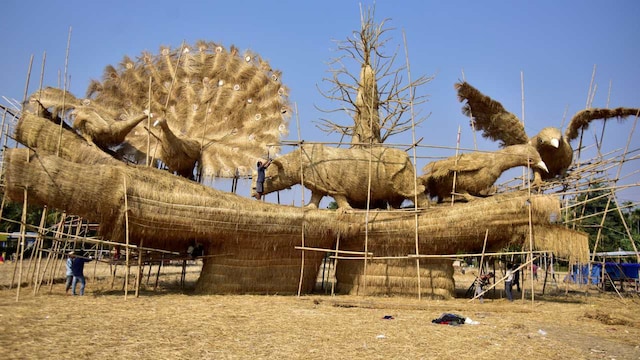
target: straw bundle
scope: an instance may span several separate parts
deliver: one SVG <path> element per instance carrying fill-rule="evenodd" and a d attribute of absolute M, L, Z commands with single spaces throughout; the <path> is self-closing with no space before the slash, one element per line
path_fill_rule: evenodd
<path fill-rule="evenodd" d="M 364 64 L 361 66 L 360 77 L 356 96 L 354 120 L 355 126 L 351 142 L 354 147 L 361 147 L 361 144 L 377 143 L 381 143 L 380 125 L 381 123 L 379 109 L 380 96 L 378 91 L 376 75 L 370 64 Z"/>
<path fill-rule="evenodd" d="M 418 292 L 418 281 L 416 260 L 401 259 L 397 260 L 372 260 L 367 263 L 367 272 L 364 276 L 364 262 L 355 260 L 347 261 L 340 261 L 336 269 L 337 291 L 347 294 L 389 296 L 400 295 L 415 296 Z M 451 259 L 429 259 L 420 261 L 420 284 L 421 296 L 445 299 L 453 297 L 455 292 L 454 271 Z"/>
<path fill-rule="evenodd" d="M 317 208 L 323 196 L 333 196 L 340 208 L 366 208 L 369 195 L 371 203 L 388 202 L 391 207 L 398 208 L 405 199 L 414 201 L 416 192 L 416 177 L 414 168 L 406 152 L 398 149 L 383 147 L 374 147 L 367 149 L 356 148 L 348 149 L 329 147 L 318 144 L 302 146 L 294 151 L 273 160 L 265 173 L 264 194 L 285 189 L 297 184 L 304 178 L 304 186 L 312 191 L 311 205 Z M 424 191 L 424 185 L 417 183 L 418 207 L 428 207 L 428 201 Z M 256 175 L 251 188 L 255 191 Z M 369 194 L 369 179 L 372 183 Z"/>
<path fill-rule="evenodd" d="M 535 226 L 533 229 L 534 248 L 538 250 L 548 250 L 559 256 L 572 259 L 577 262 L 586 263 L 589 261 L 589 252 L 588 233 L 580 232 L 558 225 L 548 225 L 546 226 Z"/>
<path fill-rule="evenodd" d="M 60 132 L 60 125 L 52 121 L 45 118 L 33 115 L 24 111 L 19 120 L 15 130 L 15 136 L 17 141 L 31 148 L 36 149 L 41 153 L 58 154 L 63 158 L 75 162 L 81 162 L 87 165 L 109 163 L 114 164 L 119 162 L 109 155 L 95 146 L 88 143 L 80 136 L 74 132 L 64 128 Z"/>

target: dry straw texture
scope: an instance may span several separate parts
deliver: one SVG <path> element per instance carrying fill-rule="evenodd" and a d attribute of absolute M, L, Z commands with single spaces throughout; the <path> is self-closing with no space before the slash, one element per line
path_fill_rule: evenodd
<path fill-rule="evenodd" d="M 302 146 L 294 151 L 275 159 L 266 170 L 266 179 L 264 185 L 265 194 L 288 188 L 304 180 L 304 186 L 312 191 L 311 203 L 317 207 L 323 196 L 333 196 L 340 208 L 367 208 L 368 197 L 371 204 L 375 204 L 388 201 L 392 207 L 399 208 L 405 198 L 413 202 L 417 196 L 419 208 L 428 206 L 427 198 L 424 192 L 424 186 L 419 180 L 416 184 L 416 172 L 406 152 L 398 149 L 381 147 L 347 149 L 324 146 L 320 144 L 311 144 Z"/>
<path fill-rule="evenodd" d="M 172 171 L 191 178 L 196 164 L 204 177 L 230 177 L 249 174 L 256 160 L 279 151 L 278 143 L 281 137 L 287 134 L 290 113 L 287 90 L 282 81 L 280 72 L 271 68 L 268 62 L 251 52 L 240 53 L 233 45 L 228 49 L 216 43 L 200 41 L 193 45 L 184 44 L 177 49 L 161 48 L 158 54 L 144 53 L 135 60 L 125 56 L 120 64 L 106 66 L 101 81 L 94 80 L 88 87 L 86 99 L 79 99 L 59 89 L 49 88 L 30 96 L 32 103 L 39 102 L 55 116 L 62 115 L 72 119 L 74 127 L 85 137 L 103 148 L 115 147 L 119 155 L 144 165 L 146 155 L 160 161 Z M 148 120 L 144 113 L 149 108 L 153 118 Z"/>
<path fill-rule="evenodd" d="M 175 282 L 180 267 L 163 268 L 160 287 L 155 293 L 143 287 L 140 298 L 130 296 L 125 300 L 119 286 L 111 290 L 109 277 L 93 279 L 89 270 L 86 297 L 64 296 L 63 274 L 61 269 L 51 293 L 43 291 L 34 297 L 30 288 L 22 288 L 20 301 L 16 301 L 16 291 L 5 289 L 14 267 L 12 263 L 0 264 L 0 303 L 2 309 L 0 325 L 3 359 L 69 359 L 73 358 L 108 359 L 306 359 L 456 359 L 469 353 L 478 358 L 559 359 L 636 359 L 640 346 L 640 316 L 637 310 L 640 304 L 637 298 L 621 299 L 604 294 L 570 287 L 566 294 L 563 287 L 550 296 L 548 284 L 546 295 L 540 296 L 542 283 L 536 283 L 536 300 L 534 304 L 517 296 L 513 304 L 501 299 L 485 298 L 484 303 L 462 299 L 443 301 L 425 299 L 389 297 L 339 296 L 333 297 L 316 295 L 303 297 L 218 295 L 195 296 L 180 292 Z M 478 321 L 477 325 L 447 326 L 430 323 L 444 313 L 453 313 Z M 455 283 L 466 284 L 471 280 L 469 271 L 464 277 L 457 271 Z M 188 268 L 187 281 L 191 285 L 197 275 Z M 122 277 L 115 282 L 121 285 Z"/>
<path fill-rule="evenodd" d="M 296 289 L 297 278 L 291 277 L 299 254 L 291 248 L 302 243 L 303 228 L 306 246 L 331 249 L 339 233 L 342 238 L 341 249 L 363 251 L 366 212 L 339 213 L 327 210 L 311 210 L 262 203 L 206 187 L 177 176 L 170 176 L 159 170 L 122 164 L 85 166 L 50 155 L 36 155 L 25 149 L 14 149 L 5 152 L 6 188 L 8 198 L 21 202 L 26 187 L 30 202 L 64 210 L 101 224 L 101 233 L 112 240 L 124 242 L 125 229 L 134 245 L 144 239 L 145 246 L 182 251 L 195 239 L 204 244 L 208 254 L 221 255 L 207 259 L 206 269 L 212 269 L 212 280 L 219 275 L 227 280 L 215 282 L 223 292 L 248 286 L 247 278 L 270 279 L 269 285 L 255 284 L 245 290 L 250 292 L 272 286 L 275 292 Z M 418 214 L 419 254 L 451 254 L 463 251 L 479 251 L 482 247 L 485 229 L 490 229 L 488 240 L 491 248 L 499 248 L 512 241 L 521 241 L 528 232 L 528 207 L 531 202 L 533 224 L 546 225 L 560 205 L 554 196 L 529 196 L 515 193 L 486 199 L 453 207 L 441 206 Z M 372 244 L 383 244 L 377 256 L 404 256 L 411 253 L 416 223 L 412 212 L 374 212 L 370 214 L 367 235 Z M 320 263 L 320 255 L 309 255 L 307 266 L 315 267 L 315 274 Z M 278 261 L 287 269 L 284 273 L 274 265 Z M 124 213 L 126 209 L 128 221 L 126 229 Z M 125 210 L 125 187 L 128 206 Z M 311 285 L 307 283 L 302 287 L 308 290 Z M 261 273 L 269 269 L 268 276 Z"/>
<path fill-rule="evenodd" d="M 343 294 L 379 296 L 392 296 L 397 295 L 418 296 L 418 268 L 415 260 L 403 259 L 396 260 L 372 260 L 367 263 L 365 274 L 363 261 L 339 261 L 336 271 L 337 287 L 338 291 Z M 429 259 L 420 261 L 420 288 L 421 296 L 437 299 L 451 299 L 455 294 L 455 288 L 452 261 L 448 259 Z"/>
<path fill-rule="evenodd" d="M 418 234 L 418 254 L 451 254 L 481 251 L 486 230 L 490 230 L 487 239 L 488 249 L 498 249 L 512 242 L 522 242 L 529 233 L 529 206 L 532 226 L 546 226 L 559 215 L 559 202 L 555 196 L 530 196 L 523 192 L 501 195 L 454 206 L 437 206 L 418 213 L 399 211 L 375 211 L 368 214 L 363 211 L 337 212 L 267 204 L 210 188 L 157 169 L 125 164 L 115 160 L 63 128 L 60 157 L 55 156 L 58 144 L 54 137 L 61 132 L 59 126 L 41 117 L 24 115 L 19 125 L 19 138 L 37 151 L 15 149 L 5 151 L 6 189 L 9 198 L 21 202 L 26 188 L 29 202 L 62 210 L 100 224 L 100 232 L 107 239 L 124 242 L 126 233 L 134 245 L 143 241 L 145 246 L 183 252 L 195 239 L 203 244 L 208 255 L 198 289 L 202 292 L 291 293 L 297 291 L 300 277 L 301 253 L 293 247 L 303 244 L 310 247 L 333 249 L 337 238 L 341 237 L 340 250 L 363 251 L 366 242 L 375 256 L 405 257 L 415 253 L 415 238 Z M 309 292 L 313 285 L 313 279 L 321 263 L 322 252 L 305 252 L 302 291 Z M 431 269 L 425 264 L 425 271 L 437 271 L 425 288 L 441 289 L 439 295 L 451 292 L 451 278 L 445 279 L 448 270 Z M 416 285 L 402 276 L 403 280 L 393 281 L 389 288 L 400 293 L 414 293 Z M 378 275 L 373 267 L 370 276 L 384 276 L 384 264 Z M 354 284 L 342 284 L 347 287 L 359 284 L 354 276 Z M 354 270 L 346 272 L 354 275 L 360 271 Z"/>

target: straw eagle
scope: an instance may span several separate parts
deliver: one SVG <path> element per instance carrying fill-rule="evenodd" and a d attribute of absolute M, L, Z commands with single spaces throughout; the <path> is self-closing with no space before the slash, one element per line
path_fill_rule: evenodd
<path fill-rule="evenodd" d="M 268 63 L 249 51 L 242 54 L 233 46 L 228 50 L 217 44 L 201 41 L 192 46 L 184 45 L 174 50 L 163 46 L 158 54 L 144 53 L 134 61 L 126 55 L 120 64 L 106 67 L 101 81 L 93 80 L 88 87 L 86 99 L 79 99 L 60 89 L 48 89 L 34 94 L 31 98 L 51 113 L 50 118 L 58 117 L 72 119 L 75 130 L 88 140 L 102 148 L 116 151 L 120 157 L 138 163 L 145 163 L 148 157 L 156 164 L 164 164 L 169 171 L 185 177 L 193 177 L 196 168 L 202 177 L 249 175 L 256 159 L 266 153 L 279 151 L 277 144 L 288 131 L 289 106 L 286 86 L 282 85 L 280 72 L 271 69 Z M 160 118 L 159 126 L 150 126 Z M 155 117 L 148 119 L 149 113 Z"/>
<path fill-rule="evenodd" d="M 451 197 L 452 190 L 454 190 L 454 175 L 455 177 L 455 193 L 462 195 L 468 201 L 473 200 L 475 196 L 485 196 L 490 188 L 504 171 L 519 166 L 528 166 L 546 172 L 547 168 L 540 155 L 534 147 L 528 144 L 512 145 L 494 152 L 472 152 L 429 163 L 423 169 L 424 174 L 420 177 L 426 187 L 427 193 L 433 198 L 437 198 L 439 203 Z"/>
<path fill-rule="evenodd" d="M 582 130 L 587 128 L 592 120 L 615 118 L 622 120 L 628 116 L 638 116 L 640 109 L 636 108 L 594 109 L 587 109 L 580 111 L 574 115 L 564 133 L 559 128 L 551 127 L 544 128 L 536 135 L 530 138 L 526 135 L 523 123 L 512 113 L 507 111 L 500 103 L 483 94 L 475 88 L 466 82 L 455 83 L 459 101 L 467 101 L 462 110 L 465 115 L 473 117 L 472 121 L 476 129 L 482 130 L 483 137 L 499 142 L 502 147 L 518 144 L 531 144 L 537 149 L 549 172 L 535 171 L 535 183 L 539 184 L 544 180 L 552 179 L 556 177 L 563 177 L 571 164 L 573 159 L 573 149 L 570 142 L 576 139 Z"/>
<path fill-rule="evenodd" d="M 345 149 L 324 146 L 320 144 L 304 145 L 292 152 L 274 159 L 265 172 L 264 194 L 286 189 L 303 181 L 304 186 L 312 191 L 312 197 L 308 206 L 317 208 L 324 195 L 333 197 L 341 209 L 358 208 L 366 207 L 370 187 L 370 204 L 386 202 L 393 208 L 398 208 L 405 199 L 413 201 L 417 194 L 418 207 L 428 207 L 428 201 L 424 186 L 416 180 L 415 170 L 406 152 L 398 149 L 383 147 L 374 147 L 370 149 L 353 148 Z M 256 175 L 254 173 L 252 187 L 252 195 L 255 196 Z"/>

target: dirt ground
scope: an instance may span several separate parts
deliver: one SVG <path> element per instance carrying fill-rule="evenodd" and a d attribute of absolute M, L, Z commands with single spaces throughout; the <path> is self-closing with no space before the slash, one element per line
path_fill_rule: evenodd
<path fill-rule="evenodd" d="M 535 284 L 535 302 L 528 293 L 524 301 L 516 291 L 517 300 L 511 303 L 502 298 L 502 286 L 481 303 L 462 297 L 473 279 L 473 274 L 456 272 L 456 284 L 461 297 L 449 300 L 433 300 L 402 297 L 373 297 L 317 294 L 301 296 L 234 295 L 193 295 L 192 290 L 200 268 L 197 263 L 188 266 L 184 288 L 180 283 L 181 266 L 166 266 L 162 268 L 158 286 L 154 291 L 156 268 L 145 269 L 140 296 L 136 298 L 133 288 L 124 297 L 122 271 L 112 281 L 107 264 L 93 262 L 86 265 L 87 288 L 85 297 L 65 295 L 62 270 L 52 286 L 43 284 L 36 295 L 31 286 L 9 289 L 13 275 L 14 263 L 0 264 L 0 347 L 3 359 L 166 359 L 426 359 L 480 358 L 535 359 L 640 359 L 640 299 L 637 294 L 602 293 L 561 283 L 547 285 L 543 297 L 541 280 Z M 451 313 L 466 317 L 477 323 L 454 326 L 431 323 L 443 313 Z"/>

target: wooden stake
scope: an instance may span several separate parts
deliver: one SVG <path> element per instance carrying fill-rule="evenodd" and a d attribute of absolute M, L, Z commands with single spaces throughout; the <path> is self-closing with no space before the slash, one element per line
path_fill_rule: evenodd
<path fill-rule="evenodd" d="M 136 298 L 139 297 L 139 291 L 141 284 L 142 269 L 142 265 L 143 251 L 142 252 L 143 239 L 141 239 L 140 242 L 138 249 L 138 271 L 136 279 L 136 282 L 135 287 L 136 285 L 135 296 Z"/>
<path fill-rule="evenodd" d="M 337 281 L 336 272 L 337 270 L 338 258 L 334 259 L 334 278 L 332 282 L 331 293 L 331 297 L 335 296 L 335 285 Z M 340 233 L 338 233 L 336 243 L 335 254 L 336 258 L 338 256 L 340 239 Z"/>
<path fill-rule="evenodd" d="M 19 270 L 17 288 L 16 301 L 19 301 L 22 277 L 23 263 L 25 247 L 26 218 L 27 212 L 27 190 L 28 189 L 24 188 L 23 193 L 23 208 L 21 220 L 20 235 L 20 243 L 19 250 L 20 248 L 19 266 Z"/>
<path fill-rule="evenodd" d="M 129 248 L 130 242 L 129 236 L 128 219 L 128 210 L 127 193 L 127 189 L 126 176 L 123 177 L 124 187 L 124 205 L 125 227 L 126 251 L 126 267 L 125 280 L 124 299 L 127 300 L 128 292 L 129 279 L 130 269 L 130 246 Z"/>

